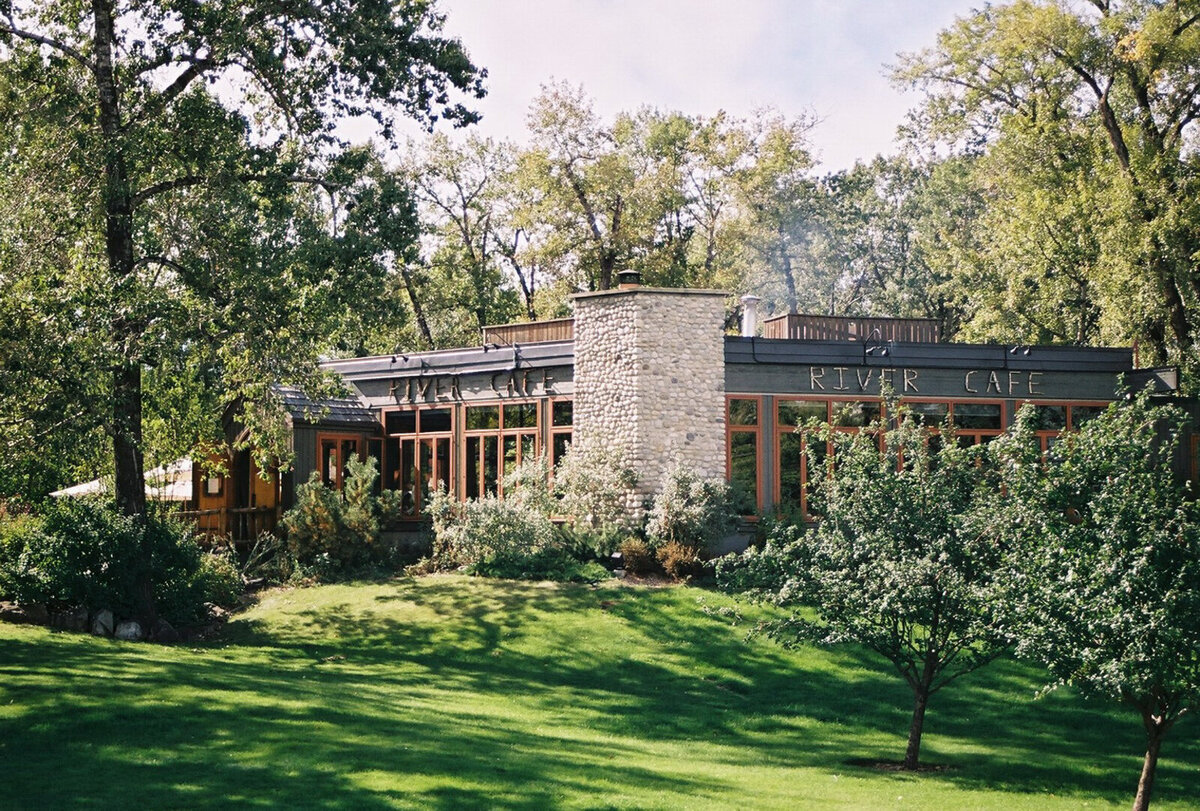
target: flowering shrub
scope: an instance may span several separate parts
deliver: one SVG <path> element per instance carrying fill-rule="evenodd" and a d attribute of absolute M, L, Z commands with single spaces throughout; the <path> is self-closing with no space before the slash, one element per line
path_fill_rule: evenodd
<path fill-rule="evenodd" d="M 658 549 L 670 544 L 679 544 L 701 554 L 730 532 L 736 519 L 731 502 L 729 486 L 723 480 L 703 478 L 684 465 L 676 464 L 667 470 L 662 491 L 654 498 L 646 533 L 653 548 Z"/>

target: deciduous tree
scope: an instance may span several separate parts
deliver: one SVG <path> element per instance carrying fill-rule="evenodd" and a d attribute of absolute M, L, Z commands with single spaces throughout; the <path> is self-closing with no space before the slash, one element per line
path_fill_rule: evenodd
<path fill-rule="evenodd" d="M 927 95 L 917 117 L 923 138 L 937 139 L 961 150 L 996 156 L 980 164 L 987 174 L 979 181 L 995 193 L 1009 223 L 996 233 L 1016 253 L 1032 260 L 1032 267 L 1004 288 L 1023 294 L 1023 287 L 1038 291 L 1032 298 L 1056 296 L 1067 317 L 1031 312 L 1042 332 L 1092 340 L 1106 321 L 1120 324 L 1124 339 L 1141 339 L 1157 361 L 1179 363 L 1192 372 L 1200 317 L 1200 272 L 1195 259 L 1200 246 L 1195 138 L 1200 106 L 1200 80 L 1194 68 L 1200 58 L 1200 4 L 1193 1 L 1095 0 L 1084 3 L 1022 0 L 973 12 L 940 35 L 937 46 L 903 59 L 896 78 L 923 88 Z"/>
<path fill-rule="evenodd" d="M 1137 713 L 1146 733 L 1146 749 L 1134 807 L 1140 811 L 1148 807 L 1164 736 L 1200 703 L 1200 509 L 1174 470 L 1182 413 L 1169 407 L 1151 407 L 1145 394 L 1115 405 L 1074 433 L 1062 437 L 1044 461 L 1034 429 L 1035 414 L 1024 410 L 1013 435 L 993 443 L 1005 489 L 990 512 L 995 542 L 1009 551 L 1002 573 L 1006 594 L 1006 631 L 1016 643 L 1016 652 L 1046 664 L 1053 678 L 1047 689 L 1070 683 L 1087 695 L 1121 701 Z"/>
<path fill-rule="evenodd" d="M 344 116 L 370 115 L 388 138 L 397 114 L 464 124 L 475 119 L 451 94 L 481 95 L 481 74 L 457 42 L 439 35 L 442 19 L 427 2 L 204 2 L 14 2 L 0 6 L 0 101 L 6 121 L 3 168 L 46 192 L 61 189 L 52 243 L 33 245 L 42 261 L 7 264 L 4 288 L 23 284 L 31 291 L 22 304 L 66 337 L 72 358 L 84 358 L 103 378 L 68 394 L 71 407 L 100 421 L 112 441 L 117 504 L 126 514 L 143 514 L 144 371 L 185 348 L 203 349 L 230 395 L 267 400 L 271 380 L 312 377 L 316 355 L 332 323 L 366 316 L 383 277 L 382 257 L 398 250 L 408 207 L 366 150 L 343 151 L 332 132 Z M 69 388 L 80 378 L 71 376 L 49 384 Z M 395 215 L 400 225 L 383 227 Z"/>
<path fill-rule="evenodd" d="M 765 623 L 761 630 L 784 645 L 857 643 L 889 660 L 911 689 L 914 703 L 903 767 L 917 770 L 925 716 L 931 696 L 959 677 L 992 661 L 1005 647 L 990 618 L 998 586 L 992 576 L 1000 559 L 999 548 L 977 530 L 971 517 L 983 483 L 978 448 L 966 448 L 933 434 L 902 410 L 898 425 L 887 430 L 878 422 L 859 433 L 838 432 L 828 427 L 807 427 L 810 469 L 827 471 L 809 480 L 821 519 L 815 529 L 786 528 L 760 552 L 749 551 L 744 558 L 724 558 L 718 573 L 725 586 L 794 611 L 786 618 Z M 832 456 L 820 452 L 832 442 Z"/>

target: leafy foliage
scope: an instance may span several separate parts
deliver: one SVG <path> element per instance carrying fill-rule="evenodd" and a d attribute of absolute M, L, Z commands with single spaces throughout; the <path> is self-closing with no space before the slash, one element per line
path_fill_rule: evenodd
<path fill-rule="evenodd" d="M 812 479 L 822 519 L 814 530 L 780 526 L 762 550 L 749 549 L 743 557 L 725 557 L 718 562 L 718 579 L 726 588 L 793 610 L 787 618 L 764 623 L 760 630 L 785 645 L 858 643 L 890 660 L 914 694 L 914 712 L 904 767 L 917 769 L 924 716 L 929 697 L 959 677 L 992 661 L 1004 646 L 990 618 L 998 591 L 994 575 L 1000 560 L 999 548 L 977 530 L 972 518 L 981 488 L 980 449 L 966 448 L 932 435 L 902 409 L 896 426 L 888 429 L 877 422 L 860 433 L 838 432 L 827 426 L 815 434 L 833 445 L 833 465 L 810 450 L 810 470 L 826 469 L 829 475 Z"/>
<path fill-rule="evenodd" d="M 176 623 L 194 622 L 205 617 L 204 602 L 230 606 L 241 593 L 241 581 L 236 572 L 203 553 L 186 527 L 156 516 L 139 517 L 122 515 L 109 504 L 88 500 L 64 499 L 47 502 L 38 514 L 6 519 L 0 527 L 0 594 L 24 603 L 42 603 L 53 609 L 83 607 L 91 611 L 110 609 L 119 617 L 133 617 L 143 596 L 138 592 L 148 580 L 154 584 L 154 597 L 163 616 Z"/>
<path fill-rule="evenodd" d="M 676 462 L 665 473 L 661 491 L 654 497 L 645 532 L 653 548 L 662 548 L 671 545 L 689 550 L 695 553 L 703 553 L 732 530 L 736 520 L 729 486 L 724 480 L 704 478 L 685 465 Z"/>
<path fill-rule="evenodd" d="M 615 449 L 601 443 L 578 441 L 572 444 L 567 452 L 559 461 L 554 472 L 554 494 L 558 501 L 555 512 L 569 517 L 574 526 L 602 534 L 619 533 L 630 529 L 626 498 L 638 479 L 636 473 L 626 465 Z"/>
<path fill-rule="evenodd" d="M 521 566 L 524 560 L 543 553 L 556 546 L 553 525 L 545 513 L 527 504 L 500 499 L 491 494 L 477 500 L 457 501 L 440 489 L 430 500 L 428 512 L 433 522 L 435 541 L 433 559 L 436 566 L 444 569 L 462 567 L 482 573 L 491 568 L 502 568 L 507 571 Z"/>
<path fill-rule="evenodd" d="M 385 491 L 378 497 L 374 492 L 378 474 L 375 458 L 369 457 L 364 461 L 350 459 L 343 491 L 339 492 L 323 484 L 315 471 L 308 482 L 297 487 L 296 504 L 282 517 L 287 536 L 288 551 L 302 568 L 320 579 L 338 578 L 370 566 L 387 564 L 390 551 L 381 541 L 381 530 L 388 520 L 400 514 L 399 496 L 393 491 Z"/>
<path fill-rule="evenodd" d="M 960 154 L 975 156 L 973 186 L 991 202 L 977 229 L 980 237 L 961 258 L 967 262 L 961 287 L 975 312 L 975 329 L 1000 339 L 1001 330 L 1020 331 L 1029 340 L 1047 336 L 1075 342 L 1141 340 L 1159 361 L 1177 362 L 1194 376 L 1197 329 L 1195 256 L 1200 240 L 1195 140 L 1197 79 L 1194 66 L 1200 53 L 1195 3 L 1130 0 L 1086 3 L 1021 0 L 976 10 L 940 34 L 936 46 L 904 57 L 895 78 L 924 90 L 925 97 L 912 122 L 912 140 L 926 148 L 946 144 Z"/>
<path fill-rule="evenodd" d="M 1030 409 L 1022 410 L 1015 433 L 994 444 L 1006 493 L 993 504 L 992 519 L 998 542 L 1010 550 L 1004 572 L 1006 630 L 1015 642 L 1017 653 L 1045 664 L 1056 679 L 1047 688 L 1070 683 L 1088 695 L 1124 701 L 1139 713 L 1147 733 L 1147 757 L 1139 792 L 1139 808 L 1148 804 L 1161 737 L 1200 701 L 1200 508 L 1173 471 L 1182 413 L 1170 407 L 1152 407 L 1145 393 L 1131 400 L 1115 404 L 1076 433 L 1064 436 L 1043 463 Z"/>

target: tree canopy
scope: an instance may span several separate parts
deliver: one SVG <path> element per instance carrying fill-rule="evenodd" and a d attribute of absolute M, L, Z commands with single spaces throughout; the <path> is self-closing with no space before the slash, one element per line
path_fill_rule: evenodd
<path fill-rule="evenodd" d="M 914 704 L 903 768 L 917 769 L 926 710 L 931 696 L 959 677 L 992 661 L 1005 647 L 991 619 L 998 586 L 993 576 L 1000 559 L 1000 549 L 979 530 L 974 517 L 985 481 L 978 463 L 982 447 L 964 447 L 928 433 L 918 418 L 904 410 L 892 429 L 877 421 L 859 433 L 840 432 L 828 425 L 802 427 L 811 470 L 827 471 L 809 480 L 821 518 L 815 529 L 786 527 L 761 550 L 721 560 L 717 574 L 725 587 L 791 610 L 787 618 L 765 622 L 761 630 L 784 645 L 857 643 L 889 660 L 912 691 Z M 944 425 L 943 434 L 952 435 L 953 425 Z"/>
<path fill-rule="evenodd" d="M 1151 407 L 1145 394 L 1111 407 L 1077 432 L 1063 436 L 1044 460 L 1035 433 L 1037 415 L 1030 406 L 1023 410 L 1014 433 L 993 443 L 1004 490 L 998 493 L 988 522 L 997 546 L 1007 550 L 1007 563 L 1000 569 L 1005 589 L 1004 631 L 1016 642 L 1016 652 L 1045 664 L 1054 680 L 1046 688 L 1070 683 L 1086 695 L 1119 700 L 1138 713 L 1148 743 L 1134 808 L 1148 808 L 1162 739 L 1180 718 L 1196 708 L 1200 693 L 1200 509 L 1175 472 L 1179 425 L 1184 415 L 1172 407 Z"/>
<path fill-rule="evenodd" d="M 938 142 L 977 157 L 977 181 L 990 205 L 982 223 L 990 238 L 982 260 L 997 272 L 975 303 L 976 319 L 1027 312 L 1026 334 L 1067 341 L 1124 343 L 1140 339 L 1154 361 L 1179 363 L 1194 373 L 1200 293 L 1196 120 L 1200 113 L 1200 80 L 1194 68 L 1200 58 L 1200 4 L 1188 1 L 1096 0 L 1087 3 L 1021 0 L 971 13 L 940 34 L 936 46 L 902 58 L 895 78 L 924 90 L 925 98 L 914 116 L 912 132 L 918 143 Z M 1063 312 L 1052 312 L 1038 301 L 1055 301 Z"/>
<path fill-rule="evenodd" d="M 483 75 L 458 42 L 439 35 L 443 19 L 428 2 L 293 3 L 262 2 L 16 2 L 0 7 L 0 108 L 10 125 L 0 137 L 6 191 L 0 265 L 0 337 L 32 329 L 48 351 L 5 351 L 0 395 L 15 427 L 34 440 L 45 431 L 103 431 L 111 443 L 118 506 L 128 514 L 144 513 L 143 466 L 147 397 L 157 391 L 156 369 L 173 369 L 164 389 L 186 385 L 222 400 L 268 401 L 271 381 L 316 382 L 315 359 L 330 336 L 348 336 L 352 322 L 371 322 L 390 258 L 410 248 L 417 234 L 411 200 L 368 148 L 346 148 L 335 136 L 335 125 L 347 116 L 370 115 L 389 138 L 398 115 L 465 125 L 477 117 L 458 99 L 481 95 Z M 270 423 L 249 421 L 263 449 L 278 447 L 260 430 Z"/>

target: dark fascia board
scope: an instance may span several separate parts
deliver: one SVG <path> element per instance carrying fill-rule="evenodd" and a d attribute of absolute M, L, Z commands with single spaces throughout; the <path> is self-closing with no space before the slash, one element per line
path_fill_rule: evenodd
<path fill-rule="evenodd" d="M 456 374 L 491 373 L 516 369 L 551 367 L 574 364 L 574 341 L 559 341 L 509 345 L 490 344 L 485 346 L 415 353 L 401 353 L 363 358 L 324 361 L 322 367 L 338 373 L 348 382 L 375 379 L 418 377 L 428 374 Z"/>
<path fill-rule="evenodd" d="M 920 368 L 1001 368 L 1040 371 L 1130 372 L 1134 366 L 1131 349 L 1052 346 L 1029 346 L 891 342 L 876 344 L 865 342 L 748 338 L 730 336 L 725 339 L 725 363 L 842 366 L 866 366 Z"/>
<path fill-rule="evenodd" d="M 1179 381 L 1178 366 L 1134 369 L 1125 376 L 1125 382 L 1130 391 L 1142 391 L 1149 385 L 1153 394 L 1164 394 L 1178 391 Z"/>

